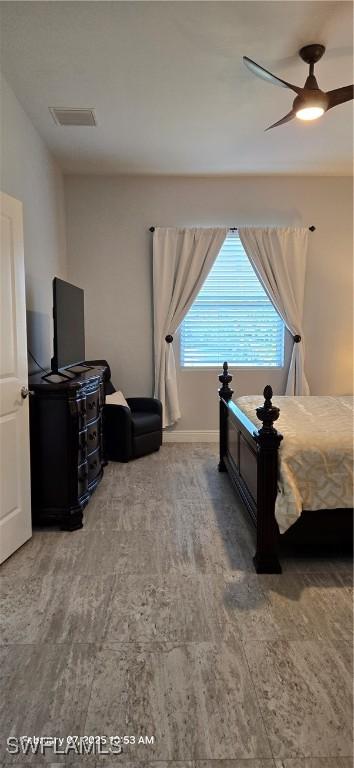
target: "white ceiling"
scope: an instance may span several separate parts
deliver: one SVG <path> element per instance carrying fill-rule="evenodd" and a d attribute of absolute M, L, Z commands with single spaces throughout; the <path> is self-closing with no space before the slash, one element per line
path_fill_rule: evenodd
<path fill-rule="evenodd" d="M 303 85 L 307 74 L 306 66 L 295 54 L 302 45 L 312 42 L 324 43 L 328 50 L 316 71 L 320 86 L 325 90 L 349 84 L 352 79 L 352 4 L 348 2 L 251 1 L 238 2 L 1 2 L 1 68 L 25 109 L 66 172 L 101 173 L 204 174 L 264 173 L 317 174 L 350 174 L 352 167 L 352 140 L 353 118 L 352 103 L 347 103 L 332 110 L 316 123 L 304 124 L 297 120 L 266 133 L 264 128 L 287 113 L 291 107 L 293 92 L 267 84 L 254 76 L 242 64 L 242 55 L 247 55 L 287 80 Z M 47 108 L 54 107 L 95 107 L 98 123 L 98 128 L 57 127 Z"/>

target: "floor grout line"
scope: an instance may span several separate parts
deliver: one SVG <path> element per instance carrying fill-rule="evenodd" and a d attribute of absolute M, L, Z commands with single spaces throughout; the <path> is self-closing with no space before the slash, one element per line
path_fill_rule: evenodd
<path fill-rule="evenodd" d="M 257 689 L 251 670 L 248 660 L 243 639 L 242 638 L 242 633 L 240 633 L 240 643 L 242 647 L 244 657 L 254 692 L 264 729 L 268 742 L 272 758 L 275 760 L 273 753 L 272 746 L 270 738 L 259 699 Z"/>

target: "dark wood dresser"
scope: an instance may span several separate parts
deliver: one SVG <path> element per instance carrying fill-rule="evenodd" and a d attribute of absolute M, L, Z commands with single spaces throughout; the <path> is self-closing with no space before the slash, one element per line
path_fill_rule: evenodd
<path fill-rule="evenodd" d="M 103 475 L 102 410 L 105 398 L 103 378 L 104 368 L 95 368 L 76 374 L 74 378 L 56 383 L 44 381 L 40 373 L 30 377 L 29 386 L 31 392 L 30 403 L 31 481 L 33 523 L 41 524 L 56 523 L 64 530 L 74 530 L 83 526 L 83 510 Z"/>

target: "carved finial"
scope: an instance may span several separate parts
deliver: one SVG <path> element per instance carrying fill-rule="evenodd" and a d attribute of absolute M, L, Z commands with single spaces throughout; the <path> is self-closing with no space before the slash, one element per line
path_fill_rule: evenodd
<path fill-rule="evenodd" d="M 228 371 L 228 363 L 225 361 L 223 364 L 223 373 L 219 376 L 219 380 L 222 385 L 218 391 L 220 398 L 227 401 L 231 399 L 233 394 L 233 390 L 228 386 L 232 379 L 232 375 Z"/>
<path fill-rule="evenodd" d="M 263 425 L 259 432 L 261 434 L 267 434 L 276 433 L 276 431 L 273 427 L 273 423 L 279 418 L 280 411 L 277 407 L 272 405 L 272 399 L 273 393 L 271 385 L 267 385 L 264 389 L 263 395 L 265 399 L 264 401 L 264 405 L 256 409 L 257 416 L 260 421 L 262 421 Z"/>

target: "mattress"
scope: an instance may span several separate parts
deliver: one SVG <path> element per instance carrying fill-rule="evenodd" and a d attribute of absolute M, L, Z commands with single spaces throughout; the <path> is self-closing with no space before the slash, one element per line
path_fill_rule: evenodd
<path fill-rule="evenodd" d="M 285 532 L 298 518 L 303 510 L 315 511 L 323 509 L 353 508 L 353 396 L 273 396 L 273 404 L 280 408 L 280 416 L 275 426 L 284 437 L 279 450 L 279 473 L 275 513 L 281 534 Z M 261 425 L 256 415 L 256 408 L 263 404 L 263 396 L 245 396 L 235 400 L 236 404 L 259 429 Z"/>

